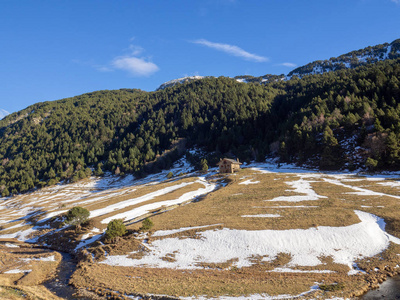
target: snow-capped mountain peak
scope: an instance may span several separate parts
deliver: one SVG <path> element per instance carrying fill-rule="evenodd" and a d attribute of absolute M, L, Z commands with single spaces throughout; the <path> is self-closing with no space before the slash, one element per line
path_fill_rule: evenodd
<path fill-rule="evenodd" d="M 180 84 L 197 80 L 200 80 L 206 77 L 202 76 L 186 76 L 188 77 L 184 77 L 168 81 L 160 85 L 158 89 L 156 90 L 162 90 L 169 87 L 173 86 L 177 84 Z"/>

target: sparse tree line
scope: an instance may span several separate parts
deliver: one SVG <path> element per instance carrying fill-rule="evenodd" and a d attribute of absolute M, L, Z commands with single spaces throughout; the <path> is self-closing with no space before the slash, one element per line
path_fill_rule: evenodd
<path fill-rule="evenodd" d="M 100 91 L 62 100 L 35 104 L 0 121 L 0 190 L 2 197 L 53 184 L 63 180 L 73 182 L 94 174 L 99 175 L 109 172 L 119 175 L 133 173 L 138 176 L 164 169 L 168 169 L 179 156 L 175 150 L 163 155 L 180 137 L 187 139 L 187 147 L 200 147 L 212 154 L 206 161 L 197 160 L 198 169 L 205 169 L 223 155 L 237 156 L 243 161 L 255 159 L 262 160 L 268 155 L 279 156 L 281 160 L 316 165 L 326 170 L 343 167 L 356 168 L 360 164 L 372 170 L 381 169 L 397 169 L 400 165 L 399 146 L 400 124 L 400 60 L 388 60 L 350 70 L 344 70 L 283 81 L 273 82 L 263 85 L 256 83 L 241 83 L 229 78 L 207 78 L 153 92 L 126 89 L 111 91 Z M 350 155 L 358 145 L 362 161 L 355 161 Z"/>
<path fill-rule="evenodd" d="M 60 226 L 69 225 L 74 226 L 76 232 L 80 232 L 82 225 L 85 225 L 89 220 L 90 215 L 90 211 L 85 208 L 80 207 L 76 206 L 67 211 L 65 218 L 65 222 Z M 117 237 L 121 237 L 127 234 L 127 230 L 123 220 L 119 219 L 113 219 L 108 223 L 107 228 L 104 234 L 105 239 L 108 243 L 114 241 Z M 149 231 L 154 225 L 150 218 L 146 217 L 142 222 L 142 226 L 140 228 L 141 231 Z"/>

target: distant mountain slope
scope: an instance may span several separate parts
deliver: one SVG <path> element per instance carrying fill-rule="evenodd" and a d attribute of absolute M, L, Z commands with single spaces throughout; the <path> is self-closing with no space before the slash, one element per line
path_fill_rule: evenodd
<path fill-rule="evenodd" d="M 166 88 L 179 84 L 185 83 L 193 81 L 198 80 L 205 78 L 204 76 L 189 76 L 181 78 L 180 78 L 168 81 L 162 84 L 158 87 L 156 91 L 165 89 Z"/>
<path fill-rule="evenodd" d="M 3 109 L 0 109 L 0 120 L 4 118 L 5 116 L 9 115 L 9 112 Z"/>
<path fill-rule="evenodd" d="M 394 59 L 400 57 L 400 39 L 398 39 L 389 44 L 387 43 L 365 48 L 347 53 L 335 58 L 330 58 L 329 60 L 315 61 L 304 66 L 295 69 L 286 76 L 290 78 L 294 76 L 302 77 L 306 75 L 321 74 L 327 72 L 350 68 L 352 69 L 364 65 L 388 59 Z"/>
<path fill-rule="evenodd" d="M 346 69 L 350 69 L 388 59 L 395 59 L 400 57 L 400 38 L 391 43 L 387 43 L 374 46 L 370 46 L 356 51 L 353 51 L 335 58 L 331 58 L 327 60 L 318 60 L 297 68 L 293 70 L 286 75 L 283 74 L 279 75 L 273 75 L 269 74 L 257 77 L 247 75 L 243 75 L 234 77 L 238 82 L 267 84 L 265 83 L 283 80 L 288 80 L 295 76 L 300 78 L 307 75 L 322 74 L 328 72 Z"/>
<path fill-rule="evenodd" d="M 277 75 L 268 74 L 258 77 L 247 75 L 238 76 L 234 77 L 238 82 L 251 83 L 257 83 L 255 82 L 266 84 L 264 83 L 271 82 L 275 82 L 283 80 L 287 79 L 286 78 L 286 76 L 282 74 L 283 75 Z"/>
<path fill-rule="evenodd" d="M 387 43 L 374 46 L 370 46 L 365 48 L 347 53 L 337 57 L 326 60 L 318 60 L 297 68 L 293 70 L 286 75 L 283 74 L 279 75 L 268 74 L 261 76 L 241 75 L 233 77 L 239 82 L 246 83 L 256 83 L 265 84 L 271 82 L 276 82 L 282 80 L 289 80 L 294 76 L 301 78 L 304 76 L 309 75 L 322 74 L 328 72 L 346 69 L 350 69 L 388 59 L 395 59 L 400 57 L 400 38 L 391 43 Z M 175 85 L 202 79 L 206 77 L 200 76 L 190 76 L 177 79 L 171 80 L 162 84 L 157 90 L 164 89 Z"/>

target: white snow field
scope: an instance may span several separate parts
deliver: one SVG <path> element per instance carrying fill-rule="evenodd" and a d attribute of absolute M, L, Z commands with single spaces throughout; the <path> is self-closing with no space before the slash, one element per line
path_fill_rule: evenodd
<path fill-rule="evenodd" d="M 229 260 L 237 259 L 234 265 L 238 267 L 252 266 L 251 258 L 255 255 L 268 256 L 265 260 L 272 261 L 280 253 L 287 253 L 292 256 L 288 267 L 303 266 L 316 266 L 322 263 L 318 257 L 331 256 L 334 262 L 347 265 L 351 269 L 356 259 L 373 256 L 387 248 L 390 242 L 400 244 L 400 239 L 387 234 L 384 230 L 384 220 L 366 212 L 355 211 L 361 222 L 357 224 L 344 227 L 333 227 L 323 226 L 306 229 L 278 230 L 261 230 L 257 231 L 235 230 L 226 228 L 219 230 L 209 230 L 197 233 L 201 238 L 191 239 L 167 238 L 153 241 L 149 246 L 152 251 L 139 259 L 132 259 L 125 255 L 108 256 L 101 263 L 118 266 L 143 266 L 156 268 L 201 269 L 201 262 L 214 263 L 223 263 Z M 175 253 L 175 261 L 171 262 L 161 259 L 169 253 Z"/>

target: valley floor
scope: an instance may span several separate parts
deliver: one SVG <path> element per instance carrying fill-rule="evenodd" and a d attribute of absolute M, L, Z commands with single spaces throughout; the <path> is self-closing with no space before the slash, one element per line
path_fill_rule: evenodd
<path fill-rule="evenodd" d="M 250 164 L 235 174 L 219 175 L 214 168 L 206 174 L 192 173 L 188 164 L 182 160 L 176 165 L 171 179 L 167 179 L 167 171 L 137 181 L 131 176 L 119 178 L 109 176 L 82 181 L 74 184 L 54 186 L 23 195 L 0 199 L 0 240 L 12 239 L 74 253 L 79 260 L 78 266 L 70 281 L 77 289 L 89 291 L 101 297 L 113 297 L 117 299 L 140 299 L 145 295 L 167 295 L 172 299 L 285 299 L 298 298 L 343 299 L 355 297 L 376 286 L 387 277 L 400 273 L 400 183 L 397 175 L 362 176 L 354 174 L 324 173 L 285 166 L 278 168 L 273 164 Z M 39 285 L 51 276 L 51 271 L 46 272 L 49 256 L 38 255 L 28 260 L 19 255 L 14 266 L 7 257 L 15 252 L 14 244 L 3 244 L 0 278 L 13 278 L 9 284 L 19 284 L 33 272 L 32 260 L 44 274 L 32 285 Z M 91 221 L 78 232 L 63 223 L 62 213 L 77 205 L 87 208 L 91 213 Z M 116 218 L 122 219 L 128 228 L 128 234 L 113 243 L 106 243 L 103 233 L 109 221 Z M 149 216 L 155 225 L 150 231 L 140 230 L 141 221 Z"/>

